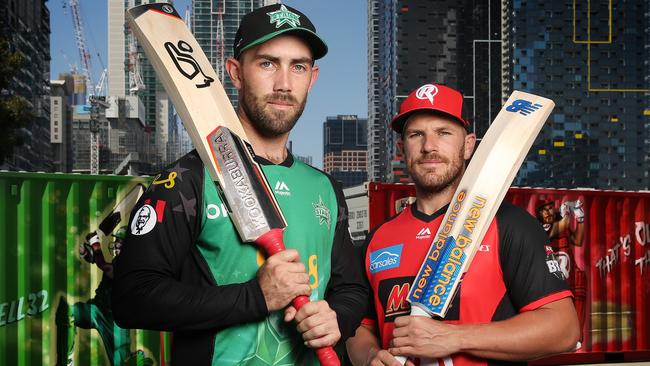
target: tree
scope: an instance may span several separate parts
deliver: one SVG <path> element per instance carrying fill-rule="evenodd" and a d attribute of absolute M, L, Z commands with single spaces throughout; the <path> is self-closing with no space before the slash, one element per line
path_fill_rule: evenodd
<path fill-rule="evenodd" d="M 11 85 L 14 77 L 22 65 L 23 61 L 22 55 L 16 51 L 12 52 L 6 39 L 0 37 L 0 132 L 0 164 L 4 163 L 7 158 L 13 155 L 14 148 L 21 145 L 24 141 L 18 130 L 26 127 L 34 120 L 35 116 L 31 111 L 32 107 L 30 102 L 22 96 L 15 95 L 12 90 Z"/>

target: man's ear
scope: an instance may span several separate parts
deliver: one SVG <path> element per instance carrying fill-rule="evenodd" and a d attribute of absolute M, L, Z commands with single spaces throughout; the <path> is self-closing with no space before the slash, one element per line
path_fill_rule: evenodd
<path fill-rule="evenodd" d="M 241 89 L 242 82 L 241 75 L 241 71 L 242 65 L 239 60 L 235 59 L 231 57 L 226 60 L 226 69 L 230 77 L 233 84 L 237 89 Z"/>
<path fill-rule="evenodd" d="M 399 135 L 396 143 L 397 147 L 398 147 L 399 151 L 403 156 L 404 154 L 404 145 L 403 140 L 401 136 L 402 135 Z"/>
<path fill-rule="evenodd" d="M 476 142 L 476 136 L 474 133 L 470 133 L 465 136 L 464 158 L 465 160 L 469 160 L 473 154 Z"/>
<path fill-rule="evenodd" d="M 319 72 L 320 70 L 318 66 L 316 65 L 314 65 L 312 69 L 312 73 L 310 83 L 308 91 L 309 90 L 310 92 L 315 83 L 318 78 Z"/>

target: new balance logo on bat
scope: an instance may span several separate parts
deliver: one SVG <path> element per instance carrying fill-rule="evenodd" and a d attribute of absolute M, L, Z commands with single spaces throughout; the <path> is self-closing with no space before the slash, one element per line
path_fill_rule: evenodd
<path fill-rule="evenodd" d="M 522 99 L 517 99 L 510 105 L 506 107 L 506 111 L 513 112 L 518 112 L 523 115 L 526 116 L 532 113 L 538 109 L 542 107 L 542 105 L 537 103 L 533 104 L 532 102 Z"/>
<path fill-rule="evenodd" d="M 429 228 L 427 227 L 425 227 L 421 229 L 416 236 L 416 239 L 420 239 L 431 238 L 431 232 Z"/>
<path fill-rule="evenodd" d="M 289 188 L 285 182 L 281 181 L 277 181 L 275 185 L 274 192 L 277 195 L 288 196 L 292 195 Z"/>

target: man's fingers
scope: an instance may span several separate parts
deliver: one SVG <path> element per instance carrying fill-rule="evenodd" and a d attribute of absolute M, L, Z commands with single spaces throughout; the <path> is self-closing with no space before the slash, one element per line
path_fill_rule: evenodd
<path fill-rule="evenodd" d="M 289 322 L 293 320 L 297 312 L 297 311 L 294 306 L 289 305 L 285 310 L 284 316 L 284 320 L 285 322 Z"/>
<path fill-rule="evenodd" d="M 414 348 L 410 346 L 404 346 L 400 347 L 392 347 L 388 349 L 389 353 L 395 356 L 400 356 L 409 355 L 414 353 Z"/>
<path fill-rule="evenodd" d="M 380 350 L 375 357 L 371 364 L 372 365 L 381 365 L 398 366 L 402 366 L 400 362 L 395 359 L 395 357 L 386 350 Z"/>
<path fill-rule="evenodd" d="M 314 340 L 320 338 L 329 334 L 334 334 L 340 337 L 340 333 L 337 324 L 330 321 L 320 322 L 304 330 L 306 321 L 304 321 L 299 324 L 298 329 L 302 334 L 303 339 L 307 341 L 310 340 Z M 308 318 L 309 321 L 311 318 Z"/>
<path fill-rule="evenodd" d="M 299 254 L 297 250 L 293 249 L 287 249 L 285 250 L 268 257 L 267 261 L 276 262 L 276 261 L 289 262 L 295 262 L 299 261 Z"/>
<path fill-rule="evenodd" d="M 304 343 L 307 347 L 314 348 L 320 348 L 324 347 L 333 346 L 337 343 L 340 338 L 340 334 L 328 334 L 324 336 L 319 338 L 318 338 L 305 341 Z"/>
<path fill-rule="evenodd" d="M 394 321 L 395 327 L 400 327 L 405 326 L 409 324 L 411 320 L 410 316 L 399 316 L 401 317 L 397 317 Z"/>

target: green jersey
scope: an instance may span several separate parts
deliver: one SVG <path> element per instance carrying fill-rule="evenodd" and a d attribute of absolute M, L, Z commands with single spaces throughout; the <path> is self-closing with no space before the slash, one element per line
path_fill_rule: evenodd
<path fill-rule="evenodd" d="M 155 179 L 134 210 L 131 221 L 131 235 L 127 236 L 116 264 L 115 304 L 134 305 L 135 310 L 125 314 L 131 324 L 154 324 L 158 327 L 174 331 L 172 358 L 174 363 L 200 365 L 317 365 L 314 351 L 305 347 L 295 324 L 283 322 L 283 311 L 269 313 L 256 276 L 265 259 L 254 244 L 241 241 L 215 186 L 196 154 L 193 151 Z M 328 175 L 290 157 L 278 166 L 258 158 L 288 224 L 284 231 L 285 247 L 296 249 L 309 274 L 312 291 L 311 300 L 325 299 L 336 314 L 343 340 L 353 335 L 365 309 L 368 291 L 348 233 L 346 208 L 341 190 Z"/>

